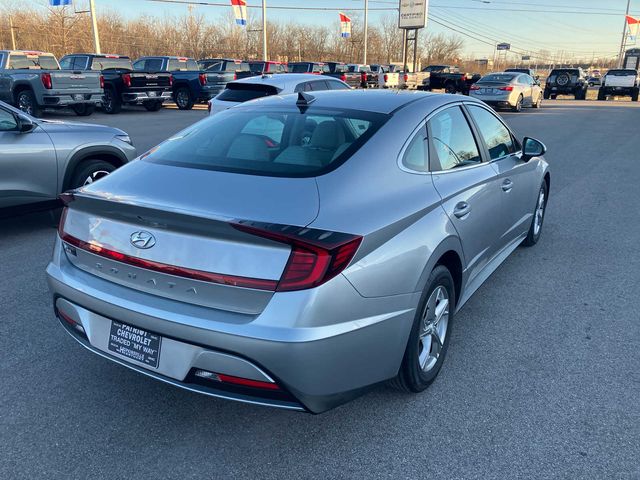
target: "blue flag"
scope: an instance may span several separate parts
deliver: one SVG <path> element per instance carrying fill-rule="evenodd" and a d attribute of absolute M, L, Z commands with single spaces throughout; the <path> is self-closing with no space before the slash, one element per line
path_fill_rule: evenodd
<path fill-rule="evenodd" d="M 49 0 L 51 6 L 61 6 L 70 5 L 72 4 L 72 0 Z"/>

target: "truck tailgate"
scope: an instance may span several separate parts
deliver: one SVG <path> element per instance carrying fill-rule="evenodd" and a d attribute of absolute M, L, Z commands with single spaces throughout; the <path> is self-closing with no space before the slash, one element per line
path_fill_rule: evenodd
<path fill-rule="evenodd" d="M 56 90 L 73 90 L 78 92 L 89 91 L 94 91 L 100 89 L 100 73 L 98 72 L 83 71 L 83 72 L 68 70 L 62 70 L 58 71 L 51 71 L 50 73 L 52 80 L 52 87 Z"/>

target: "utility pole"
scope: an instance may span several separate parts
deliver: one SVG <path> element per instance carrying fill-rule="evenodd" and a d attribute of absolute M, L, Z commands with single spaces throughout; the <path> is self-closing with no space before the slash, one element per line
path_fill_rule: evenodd
<path fill-rule="evenodd" d="M 629 14 L 631 0 L 627 0 L 627 3 L 625 16 L 622 33 L 621 43 L 618 60 L 618 68 L 622 68 L 623 64 L 623 58 L 626 40 L 627 19 L 626 18 Z"/>
<path fill-rule="evenodd" d="M 363 60 L 363 64 L 367 64 L 367 55 L 368 33 L 368 0 L 365 0 L 364 23 L 364 37 Z"/>
<path fill-rule="evenodd" d="M 266 0 L 262 0 L 262 23 L 263 45 L 263 60 L 268 61 L 267 38 L 267 31 L 266 8 Z"/>
<path fill-rule="evenodd" d="M 94 40 L 94 45 L 95 53 L 100 54 L 101 51 L 98 28 L 96 13 L 95 4 L 95 0 L 90 0 L 89 2 L 92 25 Z"/>
<path fill-rule="evenodd" d="M 14 30 L 18 27 L 14 27 L 13 23 L 12 18 L 13 17 L 9 16 L 10 28 L 11 33 L 12 49 L 15 50 L 16 50 L 16 43 L 15 34 Z"/>

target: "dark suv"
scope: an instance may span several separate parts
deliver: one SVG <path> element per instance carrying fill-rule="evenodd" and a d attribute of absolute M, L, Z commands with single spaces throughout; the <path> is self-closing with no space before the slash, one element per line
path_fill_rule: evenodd
<path fill-rule="evenodd" d="M 576 100 L 585 100 L 588 87 L 588 81 L 584 71 L 580 68 L 557 68 L 552 70 L 547 79 L 544 91 L 544 99 L 554 99 L 559 95 L 573 95 Z"/>

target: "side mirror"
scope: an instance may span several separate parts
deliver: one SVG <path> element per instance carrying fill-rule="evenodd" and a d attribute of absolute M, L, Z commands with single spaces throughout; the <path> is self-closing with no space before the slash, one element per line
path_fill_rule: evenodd
<path fill-rule="evenodd" d="M 16 117 L 18 130 L 21 133 L 28 133 L 32 131 L 36 128 L 36 124 L 29 118 L 23 115 L 19 115 Z"/>
<path fill-rule="evenodd" d="M 523 149 L 522 158 L 525 162 L 530 160 L 532 158 L 541 156 L 545 154 L 547 150 L 545 145 L 541 142 L 533 138 L 525 137 L 523 140 Z"/>

